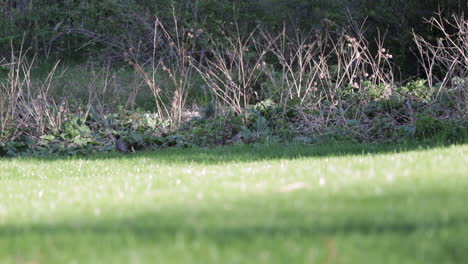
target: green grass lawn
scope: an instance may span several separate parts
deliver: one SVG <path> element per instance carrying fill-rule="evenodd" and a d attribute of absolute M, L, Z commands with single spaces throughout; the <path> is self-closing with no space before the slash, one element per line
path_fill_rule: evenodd
<path fill-rule="evenodd" d="M 108 154 L 77 158 L 24 158 L 0 160 L 0 263 L 260 263 L 438 263 L 468 263 L 468 145 L 431 148 L 397 149 L 391 146 L 363 145 L 291 146 L 239 146 L 209 149 L 176 149 L 130 155 Z"/>

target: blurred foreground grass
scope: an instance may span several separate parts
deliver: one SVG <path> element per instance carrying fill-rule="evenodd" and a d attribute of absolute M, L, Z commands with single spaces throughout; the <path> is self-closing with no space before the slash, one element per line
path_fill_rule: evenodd
<path fill-rule="evenodd" d="M 0 160 L 0 263 L 368 263 L 464 263 L 468 258 L 468 145 L 431 148 L 399 149 L 386 145 L 363 145 L 277 146 L 243 146 L 165 150 L 157 152 L 144 152 L 133 155 L 108 154 L 78 158 L 12 159 Z"/>

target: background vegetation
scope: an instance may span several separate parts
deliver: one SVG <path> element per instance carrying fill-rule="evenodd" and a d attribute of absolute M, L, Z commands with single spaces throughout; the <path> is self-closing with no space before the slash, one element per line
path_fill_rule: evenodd
<path fill-rule="evenodd" d="M 135 149 L 153 147 L 227 144 L 235 142 L 298 141 L 304 143 L 331 141 L 401 142 L 411 140 L 434 142 L 464 142 L 466 138 L 468 75 L 466 2 L 457 0 L 435 1 L 374 1 L 360 0 L 306 1 L 262 0 L 248 1 L 214 0 L 154 1 L 115 0 L 96 1 L 9 0 L 0 4 L 0 142 L 0 154 L 56 152 L 72 153 L 111 149 L 114 135 L 120 134 Z"/>
<path fill-rule="evenodd" d="M 111 47 L 102 42 L 111 40 L 135 44 L 141 41 L 147 41 L 152 35 L 145 34 L 156 16 L 168 24 L 172 22 L 172 7 L 176 9 L 179 18 L 184 27 L 202 28 L 213 34 L 220 34 L 222 30 L 230 30 L 232 22 L 237 21 L 242 32 L 249 32 L 258 25 L 273 31 L 282 29 L 284 23 L 290 32 L 299 29 L 305 32 L 324 26 L 324 21 L 331 20 L 337 28 L 347 24 L 349 15 L 359 23 L 366 19 L 366 38 L 372 41 L 377 37 L 378 31 L 387 35 L 386 45 L 394 54 L 397 64 L 402 67 L 406 76 L 417 74 L 414 56 L 411 49 L 414 45 L 412 41 L 412 29 L 418 34 L 430 39 L 434 39 L 440 36 L 431 29 L 430 25 L 422 23 L 423 19 L 431 17 L 438 10 L 444 10 L 444 16 L 450 17 L 452 13 L 460 13 L 468 9 L 465 1 L 457 0 L 438 1 L 434 0 L 385 1 L 355 0 L 256 0 L 252 1 L 234 0 L 144 0 L 140 1 L 130 0 L 79 1 L 75 0 L 58 1 L 52 0 L 5 0 L 0 6 L 3 17 L 1 22 L 0 54 L 9 57 L 11 40 L 17 48 L 22 42 L 25 33 L 26 37 L 25 45 L 32 48 L 32 54 L 39 54 L 46 57 L 52 56 L 56 58 L 83 61 L 98 53 L 108 54 L 114 52 L 122 52 L 118 43 Z M 90 39 L 98 35 L 103 37 L 89 43 Z"/>

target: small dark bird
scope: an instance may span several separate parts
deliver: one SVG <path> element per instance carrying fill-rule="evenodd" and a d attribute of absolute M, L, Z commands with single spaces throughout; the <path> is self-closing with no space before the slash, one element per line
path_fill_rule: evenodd
<path fill-rule="evenodd" d="M 126 153 L 130 152 L 127 146 L 120 135 L 116 135 L 115 138 L 116 138 L 115 143 L 115 147 L 117 151 Z"/>

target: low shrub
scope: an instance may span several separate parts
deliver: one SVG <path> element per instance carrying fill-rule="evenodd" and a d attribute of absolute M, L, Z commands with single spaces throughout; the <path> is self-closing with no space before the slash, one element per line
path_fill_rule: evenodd
<path fill-rule="evenodd" d="M 422 115 L 416 120 L 415 125 L 414 136 L 416 140 L 427 143 L 465 143 L 468 138 L 468 127 L 462 121 L 452 120 L 441 120 L 429 115 Z"/>

